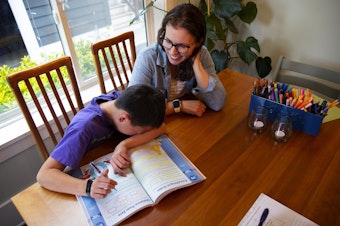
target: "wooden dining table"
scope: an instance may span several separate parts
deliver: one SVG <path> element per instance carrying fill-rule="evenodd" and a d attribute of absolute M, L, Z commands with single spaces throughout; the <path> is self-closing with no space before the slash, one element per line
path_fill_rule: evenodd
<path fill-rule="evenodd" d="M 181 113 L 168 116 L 165 121 L 167 125 L 169 137 L 192 162 L 207 178 L 204 182 L 172 192 L 154 207 L 150 207 L 140 211 L 120 224 L 123 225 L 237 225 L 262 192 L 289 208 L 320 225 L 340 225 L 340 138 L 339 134 L 340 118 L 323 124 L 317 136 L 313 136 L 294 129 L 291 139 L 284 143 L 277 142 L 272 139 L 269 128 L 260 134 L 254 132 L 247 125 L 247 121 L 252 85 L 255 78 L 227 69 L 218 74 L 219 78 L 227 90 L 227 101 L 221 111 L 207 110 L 202 117 L 198 117 Z M 13 197 L 12 201 L 23 218 L 27 225 L 86 225 L 86 218 L 74 195 L 61 194 L 44 189 L 38 183 L 34 184 Z M 113 142 L 108 142 L 94 150 L 83 160 L 87 162 L 113 150 L 114 146 Z"/>

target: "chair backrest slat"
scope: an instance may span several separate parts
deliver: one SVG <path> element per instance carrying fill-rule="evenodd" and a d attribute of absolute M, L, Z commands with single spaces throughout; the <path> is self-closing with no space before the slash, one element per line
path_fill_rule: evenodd
<path fill-rule="evenodd" d="M 95 66 L 98 79 L 100 87 L 102 93 L 106 93 L 111 91 L 106 85 L 105 80 L 106 76 L 105 75 L 107 71 L 108 76 L 111 81 L 113 89 L 116 90 L 123 90 L 127 87 L 129 80 L 129 72 L 132 72 L 134 63 L 136 59 L 136 49 L 135 44 L 134 35 L 133 31 L 129 31 L 118 36 L 94 43 L 92 44 L 91 48 Z"/>
<path fill-rule="evenodd" d="M 70 57 L 66 56 L 27 70 L 21 71 L 7 76 L 7 80 L 11 88 L 21 110 L 28 124 L 43 159 L 47 159 L 51 150 L 48 150 L 45 143 L 46 138 L 49 136 L 55 146 L 64 134 L 64 131 L 71 120 L 78 111 L 84 107 L 75 75 L 71 59 Z M 43 125 L 48 133 L 40 132 Z M 25 90 L 28 90 L 27 94 Z"/>
<path fill-rule="evenodd" d="M 330 70 L 307 64 L 289 60 L 282 56 L 280 56 L 277 64 L 275 69 L 273 73 L 273 80 L 276 81 L 290 84 L 310 89 L 323 98 L 329 100 L 329 101 L 340 98 L 340 72 L 335 72 Z"/>
<path fill-rule="evenodd" d="M 111 47 L 109 47 L 110 52 L 110 56 L 111 56 L 116 73 L 120 75 L 121 71 L 119 69 L 118 65 L 120 65 L 123 70 L 124 68 L 124 63 L 122 59 L 122 57 L 119 46 L 119 42 Z M 117 85 L 116 86 L 116 90 L 118 90 L 118 87 L 121 83 L 122 89 L 125 89 L 125 87 L 121 76 L 117 76 L 119 81 L 119 84 Z M 113 52 L 114 46 L 117 53 L 118 57 L 117 59 L 114 55 L 114 50 Z M 111 78 L 113 83 L 117 84 L 117 83 L 112 76 Z"/>
<path fill-rule="evenodd" d="M 59 132 L 62 130 L 55 112 L 50 101 L 50 97 L 48 95 L 45 87 L 39 76 L 35 77 L 38 84 L 41 92 L 43 96 L 45 102 L 53 118 L 53 122 L 55 122 L 57 126 Z M 39 99 L 36 100 L 35 105 L 38 110 L 40 115 L 43 120 L 44 124 L 47 129 L 54 144 L 55 146 L 57 143 L 57 139 L 54 133 L 51 125 L 45 114 L 46 110 L 44 110 L 42 109 L 42 105 L 39 101 Z M 50 75 L 48 71 L 45 75 L 47 76 L 48 80 L 49 80 Z M 53 89 L 53 84 L 49 86 L 52 86 L 52 91 Z"/>
<path fill-rule="evenodd" d="M 128 77 L 126 65 L 124 62 L 121 51 L 119 50 L 121 49 L 118 49 L 119 57 L 122 67 L 124 75 L 126 80 L 128 80 Z M 123 54 L 126 56 L 128 65 L 129 66 L 129 70 L 132 71 L 131 61 L 129 59 L 129 55 L 126 53 L 128 53 L 127 49 L 126 44 L 125 42 L 122 42 L 123 48 Z"/>
<path fill-rule="evenodd" d="M 114 69 L 117 71 L 118 66 L 117 68 L 116 60 L 114 56 L 112 48 L 114 48 L 110 46 L 107 48 L 105 48 L 101 51 L 103 55 L 102 55 L 104 59 L 107 71 L 109 75 L 109 77 L 112 83 L 115 90 L 118 90 L 118 86 L 116 82 L 115 81 L 114 77 L 114 73 L 110 64 L 109 59 L 113 59 L 112 60 L 114 65 Z M 106 50 L 110 51 L 109 52 L 110 58 L 108 56 L 108 54 Z M 104 82 L 104 78 L 102 76 L 102 78 Z"/>

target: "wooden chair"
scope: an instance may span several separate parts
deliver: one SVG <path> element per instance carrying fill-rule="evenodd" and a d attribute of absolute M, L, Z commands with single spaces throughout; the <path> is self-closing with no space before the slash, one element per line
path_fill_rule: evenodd
<path fill-rule="evenodd" d="M 134 38 L 134 32 L 130 31 L 115 37 L 92 44 L 91 48 L 94 61 L 95 67 L 99 82 L 100 88 L 102 93 L 107 93 L 107 91 L 116 90 L 124 90 L 127 86 L 129 81 L 129 77 L 128 72 L 132 72 L 133 67 L 136 57 L 136 50 Z M 105 84 L 106 72 L 107 72 L 112 84 L 111 88 L 109 89 L 109 84 Z M 129 45 L 129 49 L 128 50 L 127 45 Z"/>
<path fill-rule="evenodd" d="M 63 57 L 36 67 L 8 75 L 7 78 L 8 83 L 11 88 L 21 110 L 28 124 L 35 141 L 44 160 L 48 159 L 49 153 L 46 140 L 47 136 L 46 129 L 54 145 L 57 145 L 58 141 L 63 135 L 66 127 L 77 112 L 84 107 L 73 68 L 72 62 L 70 57 Z M 44 129 L 40 128 L 42 124 L 46 125 Z"/>
<path fill-rule="evenodd" d="M 309 88 L 312 92 L 321 97 L 329 101 L 340 98 L 340 73 L 325 69 L 310 65 L 289 60 L 282 56 L 280 56 L 277 64 L 275 69 L 273 73 L 273 80 L 284 83 L 296 85 L 302 87 Z"/>

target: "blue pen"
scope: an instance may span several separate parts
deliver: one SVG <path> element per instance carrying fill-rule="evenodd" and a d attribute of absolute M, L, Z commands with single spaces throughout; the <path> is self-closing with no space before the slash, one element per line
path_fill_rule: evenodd
<path fill-rule="evenodd" d="M 279 102 L 279 96 L 278 89 L 276 88 L 274 88 L 275 96 L 275 102 Z"/>
<path fill-rule="evenodd" d="M 102 173 L 100 169 L 94 164 L 96 163 L 90 162 L 90 166 L 94 168 L 97 172 L 99 174 L 101 174 Z M 114 190 L 116 190 L 117 191 L 115 187 Z"/>
<path fill-rule="evenodd" d="M 279 91 L 281 88 L 281 84 L 280 83 L 276 83 L 276 87 Z"/>
<path fill-rule="evenodd" d="M 90 162 L 91 167 L 92 167 L 96 170 L 98 174 L 101 174 L 101 170 L 92 162 Z"/>
<path fill-rule="evenodd" d="M 322 104 L 321 102 L 321 110 L 324 110 L 325 109 L 327 105 L 327 101 L 326 100 L 323 100 Z"/>
<path fill-rule="evenodd" d="M 265 208 L 261 216 L 258 226 L 262 226 L 266 219 L 269 213 L 269 209 L 267 208 Z"/>
<path fill-rule="evenodd" d="M 271 100 L 274 101 L 275 101 L 275 96 L 274 89 L 272 86 L 271 91 Z"/>

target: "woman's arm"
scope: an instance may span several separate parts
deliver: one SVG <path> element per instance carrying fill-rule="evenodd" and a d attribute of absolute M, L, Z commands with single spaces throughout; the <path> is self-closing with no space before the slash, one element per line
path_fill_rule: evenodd
<path fill-rule="evenodd" d="M 193 69 L 197 83 L 198 87 L 203 90 L 205 90 L 208 88 L 209 82 L 209 75 L 208 73 L 203 66 L 201 62 L 201 49 L 194 58 L 193 67 Z"/>
<path fill-rule="evenodd" d="M 217 75 L 215 70 L 215 66 L 210 54 L 207 49 L 203 46 L 200 51 L 200 55 L 196 57 L 194 62 L 193 67 L 197 84 L 197 87 L 193 87 L 195 90 L 196 95 L 200 95 L 201 99 L 207 106 L 213 110 L 217 111 L 221 109 L 225 103 L 227 96 L 226 91 L 224 87 L 220 81 Z"/>
<path fill-rule="evenodd" d="M 204 103 L 199 100 L 181 100 L 181 112 L 183 112 L 187 114 L 195 115 L 199 117 L 202 116 L 206 109 L 206 107 Z M 166 115 L 170 115 L 175 113 L 173 108 L 173 104 L 172 101 L 168 101 L 167 104 L 166 111 Z"/>

